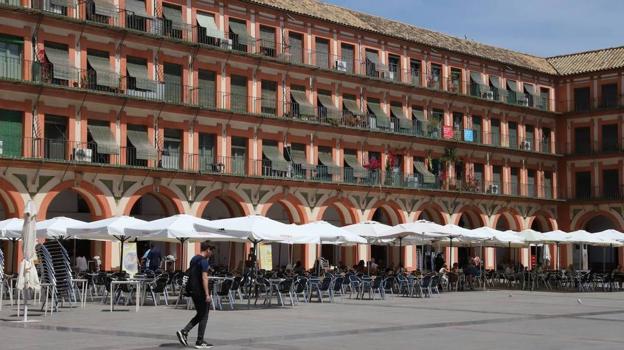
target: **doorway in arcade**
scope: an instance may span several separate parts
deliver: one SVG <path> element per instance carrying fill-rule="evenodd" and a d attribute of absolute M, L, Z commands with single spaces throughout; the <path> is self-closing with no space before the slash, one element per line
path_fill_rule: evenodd
<path fill-rule="evenodd" d="M 62 216 L 87 222 L 92 221 L 93 215 L 89 206 L 80 193 L 69 189 L 60 192 L 53 198 L 48 207 L 45 219 L 49 219 Z M 70 258 L 72 269 L 77 272 L 81 272 L 91 270 L 95 270 L 96 267 L 92 257 L 100 255 L 98 247 L 104 243 L 89 240 L 73 239 L 61 239 L 60 241 L 67 251 Z M 76 259 L 79 257 L 84 257 L 84 259 Z"/>
<path fill-rule="evenodd" d="M 243 265 L 246 257 L 245 250 L 248 243 L 232 242 L 212 242 L 216 248 L 210 261 L 212 268 L 240 272 L 242 275 L 243 269 Z M 244 216 L 244 211 L 240 204 L 234 199 L 226 195 L 220 195 L 210 200 L 207 205 L 202 214 L 202 218 L 209 220 L 215 220 L 239 217 Z"/>

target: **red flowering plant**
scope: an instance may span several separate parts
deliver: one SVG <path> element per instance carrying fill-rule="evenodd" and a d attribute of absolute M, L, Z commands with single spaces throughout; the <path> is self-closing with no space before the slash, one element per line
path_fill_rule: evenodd
<path fill-rule="evenodd" d="M 386 171 L 390 171 L 393 169 L 397 166 L 398 166 L 398 160 L 396 156 L 392 153 L 389 153 L 387 158 L 386 165 Z"/>
<path fill-rule="evenodd" d="M 367 164 L 364 165 L 364 168 L 368 169 L 370 171 L 376 170 L 380 169 L 381 165 L 379 160 L 374 156 L 372 156 L 369 160 Z"/>

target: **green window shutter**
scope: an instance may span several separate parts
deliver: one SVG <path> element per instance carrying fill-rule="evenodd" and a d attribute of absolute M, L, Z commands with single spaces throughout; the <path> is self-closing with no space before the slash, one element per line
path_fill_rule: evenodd
<path fill-rule="evenodd" d="M 23 128 L 23 116 L 22 112 L 5 110 L 0 110 L 0 157 L 18 157 L 22 156 Z"/>
<path fill-rule="evenodd" d="M 248 109 L 247 104 L 248 100 L 247 77 L 234 75 L 231 78 L 231 91 L 230 102 L 232 110 L 240 112 L 247 113 Z"/>
<path fill-rule="evenodd" d="M 215 108 L 216 106 L 215 102 L 216 96 L 216 75 L 214 72 L 200 69 L 198 73 L 199 91 L 198 90 L 199 98 L 199 102 L 201 107 Z"/>
<path fill-rule="evenodd" d="M 182 103 L 182 69 L 181 65 L 165 63 L 164 66 L 165 96 L 168 102 L 177 103 Z"/>

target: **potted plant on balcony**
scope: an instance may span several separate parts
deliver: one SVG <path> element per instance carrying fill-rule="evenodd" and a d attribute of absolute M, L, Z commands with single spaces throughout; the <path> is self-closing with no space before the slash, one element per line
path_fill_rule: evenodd
<path fill-rule="evenodd" d="M 379 174 L 378 176 L 379 171 L 381 168 L 381 163 L 375 156 L 371 156 L 368 161 L 369 162 L 362 167 L 366 168 L 369 172 L 369 179 L 371 180 L 371 184 L 376 184 L 378 181 Z"/>
<path fill-rule="evenodd" d="M 386 166 L 385 171 L 386 169 L 385 177 L 386 175 L 385 182 L 388 185 L 398 184 L 400 177 L 399 161 L 397 156 L 392 153 L 389 153 L 386 160 Z"/>
<path fill-rule="evenodd" d="M 444 174 L 448 174 L 448 170 L 456 163 L 458 159 L 456 151 L 456 148 L 452 147 L 448 147 L 444 149 L 444 153 L 440 160 L 444 166 Z M 450 183 L 450 176 L 446 176 L 442 179 L 443 183 L 443 187 L 446 189 L 449 189 Z"/>

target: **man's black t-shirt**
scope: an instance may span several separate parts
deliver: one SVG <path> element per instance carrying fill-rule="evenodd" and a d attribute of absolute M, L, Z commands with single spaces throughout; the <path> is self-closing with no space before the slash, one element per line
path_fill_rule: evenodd
<path fill-rule="evenodd" d="M 205 292 L 203 289 L 203 285 L 202 272 L 209 272 L 209 264 L 208 260 L 201 255 L 197 255 L 192 258 L 190 264 L 191 270 L 191 274 L 190 279 L 192 279 L 191 283 L 192 291 L 193 295 L 200 296 L 205 296 Z"/>

